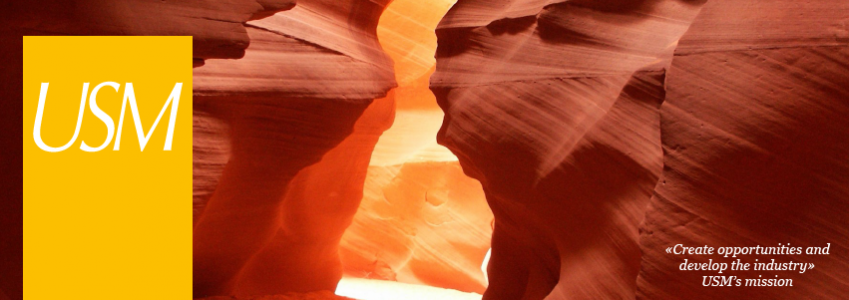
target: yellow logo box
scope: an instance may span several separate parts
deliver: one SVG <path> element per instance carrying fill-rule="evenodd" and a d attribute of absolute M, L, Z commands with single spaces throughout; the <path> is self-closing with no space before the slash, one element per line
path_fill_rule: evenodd
<path fill-rule="evenodd" d="M 34 300 L 49 299 L 125 299 L 192 299 L 192 44 L 191 37 L 23 37 L 23 133 L 24 299 Z"/>

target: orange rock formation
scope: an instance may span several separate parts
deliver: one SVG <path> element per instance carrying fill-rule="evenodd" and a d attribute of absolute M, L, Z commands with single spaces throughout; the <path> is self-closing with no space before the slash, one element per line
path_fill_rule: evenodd
<path fill-rule="evenodd" d="M 382 290 L 400 295 L 444 297 L 493 300 L 584 299 L 844 298 L 848 289 L 849 151 L 849 1 L 738 0 L 427 0 L 279 0 L 57 1 L 13 1 L 0 8 L 0 56 L 8 69 L 0 79 L 5 98 L 20 98 L 20 35 L 193 35 L 195 44 L 194 125 L 195 296 L 211 299 L 340 299 L 331 293 L 344 275 L 343 291 L 374 297 Z M 793 288 L 703 287 L 701 277 L 711 272 L 683 272 L 676 268 L 683 258 L 702 263 L 711 256 L 672 256 L 663 250 L 678 243 L 694 246 L 774 246 L 779 243 L 797 246 L 831 246 L 829 256 L 757 256 L 815 263 L 805 274 L 781 274 L 794 280 Z M 7 172 L 0 182 L 5 192 L 0 206 L 0 300 L 22 300 L 20 176 Z M 2 165 L 11 171 L 19 165 L 21 148 L 14 145 L 2 149 Z M 15 132 L 21 121 L 12 113 L 1 121 Z M 0 111 L 21 111 L 15 101 L 0 101 Z M 750 278 L 771 273 L 739 272 L 732 275 Z M 486 276 L 480 267 L 491 246 Z"/>

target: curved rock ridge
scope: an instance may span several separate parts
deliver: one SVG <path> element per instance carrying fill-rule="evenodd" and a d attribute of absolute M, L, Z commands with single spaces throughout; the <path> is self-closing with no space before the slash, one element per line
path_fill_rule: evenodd
<path fill-rule="evenodd" d="M 322 290 L 333 291 L 341 278 L 343 268 L 339 259 L 338 250 L 341 237 L 350 224 L 363 196 L 363 189 L 369 158 L 380 134 L 392 124 L 394 98 L 376 99 L 356 122 L 353 132 L 338 145 L 324 155 L 321 161 L 300 171 L 290 184 L 281 207 L 281 224 L 272 241 L 251 259 L 242 272 L 236 293 L 245 295 L 256 294 L 275 294 L 288 291 L 304 292 Z"/>
<path fill-rule="evenodd" d="M 321 160 L 323 154 L 336 146 L 352 133 L 354 124 L 369 104 L 318 99 L 274 97 L 238 97 L 233 96 L 206 100 L 219 103 L 226 103 L 227 114 L 219 113 L 230 127 L 230 155 L 216 186 L 194 227 L 194 279 L 196 296 L 229 295 L 235 292 L 243 269 L 261 250 L 267 247 L 282 226 L 283 206 L 289 184 L 301 170 Z M 196 169 L 196 174 L 213 171 Z M 195 146 L 196 152 L 205 150 Z"/>
<path fill-rule="evenodd" d="M 763 1 L 748 0 L 728 2 L 709 1 L 705 8 L 680 42 L 675 52 L 678 56 L 694 53 L 740 50 L 791 48 L 806 46 L 846 46 L 849 41 L 849 3 L 837 1 L 815 1 L 801 2 L 789 0 Z"/>
<path fill-rule="evenodd" d="M 513 0 L 491 1 L 487 0 L 469 1 L 460 0 L 453 7 L 440 22 L 438 29 L 457 28 L 471 28 L 484 27 L 494 21 L 508 19 L 515 19 L 537 15 L 547 4 L 565 2 L 561 0 Z"/>
<path fill-rule="evenodd" d="M 704 1 L 521 1 L 459 0 L 438 26 L 437 66 L 430 85 L 446 115 L 437 140 L 457 155 L 465 173 L 480 180 L 496 219 L 489 265 L 489 285 L 483 299 L 597 299 L 634 297 L 640 260 L 637 230 L 662 167 L 658 108 L 664 97 L 665 68 L 677 43 L 699 11 Z"/>
<path fill-rule="evenodd" d="M 65 1 L 36 0 L 32 1 L 13 1 L 4 9 L 8 15 L 4 20 L 12 26 L 19 27 L 25 35 L 167 35 L 192 36 L 194 44 L 194 56 L 201 64 L 203 59 L 214 58 L 241 58 L 250 41 L 246 32 L 244 23 L 250 20 L 267 16 L 279 11 L 290 9 L 295 5 L 295 0 L 233 0 L 223 1 L 201 0 L 180 0 L 158 1 L 134 0 L 120 1 L 98 0 L 79 0 Z"/>
<path fill-rule="evenodd" d="M 378 19 L 388 1 L 349 0 L 345 1 L 313 1 L 301 1 L 294 9 L 248 23 L 248 31 L 252 44 L 243 59 L 232 61 L 211 61 L 195 71 L 194 89 L 197 96 L 257 95 L 284 95 L 288 97 L 334 99 L 352 101 L 361 101 L 384 97 L 388 90 L 396 86 L 391 60 L 383 51 L 377 39 L 376 30 Z"/>
<path fill-rule="evenodd" d="M 494 7 L 499 1 L 461 1 L 450 11 L 437 29 L 437 35 L 444 43 L 437 49 L 437 71 L 431 79 L 431 86 L 436 88 L 476 86 L 520 81 L 525 82 L 559 78 L 583 78 L 627 74 L 651 65 L 658 64 L 657 69 L 662 68 L 662 62 L 672 50 L 679 37 L 686 31 L 690 22 L 698 12 L 701 1 L 634 1 L 642 3 L 624 10 L 614 10 L 602 5 L 571 1 L 541 6 L 531 14 L 506 18 L 499 16 L 477 16 L 477 11 L 464 13 L 464 8 L 477 7 L 469 3 L 485 3 Z M 480 26 L 468 27 L 466 23 L 457 19 L 479 18 Z M 625 82 L 618 82 L 615 86 L 621 86 Z"/>
<path fill-rule="evenodd" d="M 661 126 L 665 167 L 641 231 L 642 267 L 638 281 L 638 299 L 709 299 L 732 298 L 769 299 L 844 299 L 849 286 L 849 262 L 846 221 L 849 217 L 849 130 L 849 46 L 846 42 L 845 20 L 849 19 L 849 3 L 829 1 L 806 2 L 745 0 L 730 2 L 709 2 L 680 44 L 667 77 L 667 98 L 663 105 Z M 797 271 L 717 273 L 713 272 L 677 271 L 682 259 L 701 264 L 709 259 L 731 261 L 717 256 L 683 256 L 666 254 L 664 249 L 679 243 L 690 246 L 741 247 L 789 245 L 793 247 L 824 247 L 830 242 L 830 255 L 755 255 L 737 256 L 744 262 L 792 262 L 813 263 L 816 267 L 801 274 Z M 702 287 L 702 276 L 729 275 L 744 279 L 792 278 L 793 287 L 745 287 L 723 288 Z"/>
<path fill-rule="evenodd" d="M 195 128 L 197 136 L 205 141 L 195 141 L 195 177 L 205 179 L 195 186 L 195 195 L 209 195 L 209 199 L 195 199 L 197 218 L 194 233 L 194 297 L 235 295 L 241 297 L 334 289 L 342 274 L 337 247 L 343 231 L 350 223 L 362 196 L 362 185 L 371 152 L 379 136 L 392 122 L 394 107 L 392 94 L 380 101 L 395 84 L 391 61 L 382 51 L 376 37 L 377 20 L 388 1 L 350 0 L 345 1 L 303 0 L 295 9 L 248 23 L 248 34 L 253 42 L 240 60 L 214 60 L 195 70 L 195 110 L 202 120 Z M 218 135 L 210 134 L 216 123 L 227 130 Z"/>

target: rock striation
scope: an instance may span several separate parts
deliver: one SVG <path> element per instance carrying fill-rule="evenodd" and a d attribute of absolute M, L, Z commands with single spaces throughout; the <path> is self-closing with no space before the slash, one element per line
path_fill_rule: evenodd
<path fill-rule="evenodd" d="M 291 9 L 295 4 L 295 0 L 234 0 L 230 1 L 188 0 L 153 1 L 137 0 L 122 1 L 94 0 L 52 1 L 48 0 L 10 2 L 5 9 L 8 14 L 4 21 L 20 29 L 24 35 L 176 35 L 193 37 L 195 64 L 202 64 L 204 59 L 213 58 L 241 58 L 250 41 L 245 28 L 245 22 L 269 16 L 276 12 Z"/>
<path fill-rule="evenodd" d="M 334 289 L 342 273 L 336 247 L 362 196 L 362 184 L 371 151 L 381 132 L 391 124 L 395 104 L 391 97 L 372 102 L 377 98 L 384 98 L 395 83 L 391 60 L 381 49 L 376 36 L 377 21 L 388 1 L 351 0 L 347 1 L 310 0 L 300 1 L 294 9 L 246 24 L 251 43 L 240 60 L 214 60 L 195 70 L 194 92 L 196 119 L 195 175 L 204 185 L 195 185 L 197 219 L 194 234 L 195 297 L 234 294 L 238 296 L 267 295 Z M 227 129 L 216 135 L 215 126 Z"/>
<path fill-rule="evenodd" d="M 465 172 L 480 180 L 496 218 L 488 289 L 483 299 L 588 299 L 611 298 L 669 299 L 761 298 L 782 299 L 842 297 L 847 259 L 844 254 L 812 256 L 759 256 L 759 260 L 810 262 L 819 266 L 802 274 L 781 273 L 781 277 L 795 279 L 793 288 L 746 287 L 730 289 L 702 287 L 702 277 L 713 272 L 684 272 L 677 270 L 684 257 L 699 263 L 715 257 L 673 256 L 663 250 L 678 243 L 695 246 L 827 246 L 845 254 L 847 208 L 849 204 L 846 131 L 847 125 L 847 4 L 827 1 L 796 2 L 792 1 L 582 1 L 460 1 L 440 23 L 436 71 L 430 85 L 446 115 L 438 139 L 458 156 Z M 732 275 L 755 279 L 764 272 L 740 272 Z"/>
<path fill-rule="evenodd" d="M 704 1 L 520 1 L 459 0 L 437 27 L 438 42 L 436 71 L 429 84 L 446 115 L 437 140 L 457 154 L 465 172 L 480 181 L 495 217 L 488 287 L 483 299 L 587 299 L 628 298 L 634 296 L 640 263 L 638 228 L 662 167 L 659 106 L 664 99 L 665 71 L 675 46 L 697 14 Z"/>
<path fill-rule="evenodd" d="M 772 299 L 835 299 L 845 297 L 849 264 L 846 221 L 849 216 L 849 130 L 849 35 L 845 23 L 849 18 L 849 3 L 829 1 L 805 2 L 744 0 L 731 2 L 710 1 L 680 42 L 667 77 L 667 96 L 662 108 L 661 129 L 664 153 L 664 169 L 641 232 L 642 267 L 638 281 L 640 299 L 706 299 L 729 298 Z M 750 287 L 714 288 L 702 286 L 702 276 L 719 275 L 714 272 L 682 272 L 677 269 L 683 258 L 701 264 L 714 256 L 671 256 L 663 250 L 678 243 L 695 246 L 707 245 L 729 247 L 765 246 L 824 247 L 830 242 L 830 255 L 757 255 L 737 256 L 745 262 L 812 262 L 816 267 L 801 274 L 797 271 L 761 272 L 734 272 L 730 274 L 743 278 L 790 278 L 794 287 Z"/>
<path fill-rule="evenodd" d="M 590 299 L 843 298 L 849 287 L 849 228 L 849 100 L 849 3 L 843 1 L 737 0 L 443 0 L 347 0 L 162 0 L 11 1 L 0 10 L 0 40 L 6 45 L 20 44 L 20 35 L 190 35 L 194 37 L 194 297 L 219 300 L 345 299 L 332 294 L 343 275 L 351 292 L 400 291 L 474 299 L 482 292 L 484 300 Z M 672 256 L 663 250 L 678 243 L 690 246 L 830 246 L 829 256 L 760 256 L 747 259 L 805 262 L 818 266 L 803 273 L 737 272 L 743 279 L 772 274 L 795 280 L 793 288 L 702 287 L 702 276 L 718 274 L 677 270 L 683 259 L 704 263 L 713 256 Z M 0 261 L 0 300 L 22 300 L 20 234 L 19 202 L 13 200 L 21 176 L 3 174 L 3 189 L 10 191 L 0 202 Z M 18 91 L 20 75 L 5 72 L 2 91 Z M 6 46 L 0 52 L 4 64 L 16 70 L 15 51 Z M 2 150 L 3 166 L 13 170 L 20 153 Z M 0 111 L 20 111 L 6 101 L 0 101 Z M 491 257 L 484 274 L 480 265 L 491 246 Z M 13 115 L 0 123 L 21 124 Z"/>

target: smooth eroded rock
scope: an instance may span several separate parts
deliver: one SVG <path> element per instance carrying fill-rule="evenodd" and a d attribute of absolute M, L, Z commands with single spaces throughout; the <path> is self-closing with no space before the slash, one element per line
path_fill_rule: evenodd
<path fill-rule="evenodd" d="M 781 299 L 818 298 L 827 299 L 842 298 L 849 287 L 845 281 L 849 269 L 846 238 L 849 234 L 845 225 L 849 215 L 849 145 L 846 141 L 849 127 L 849 52 L 839 20 L 847 18 L 849 3 L 825 1 L 807 2 L 746 0 L 722 5 L 717 2 L 706 5 L 690 32 L 683 38 L 667 78 L 667 101 L 663 104 L 661 128 L 664 152 L 664 171 L 642 229 L 641 246 L 644 254 L 638 285 L 638 299 L 712 299 L 733 297 Z M 732 259 L 719 256 L 671 255 L 663 250 L 678 243 L 691 246 L 736 247 L 761 246 L 824 247 L 831 242 L 830 255 L 748 255 L 736 257 L 743 262 L 792 262 L 812 263 L 816 266 L 802 274 L 797 271 L 740 271 L 724 274 L 702 271 L 679 271 L 678 267 L 685 258 L 698 264 L 712 259 L 730 263 Z M 702 287 L 703 276 L 734 275 L 743 280 L 741 287 Z M 745 279 L 776 279 L 793 279 L 793 287 L 746 287 Z"/>
<path fill-rule="evenodd" d="M 243 59 L 235 60 L 213 60 L 194 70 L 196 112 L 221 120 L 229 129 L 230 154 L 213 192 L 206 191 L 211 185 L 196 186 L 195 195 L 211 195 L 208 200 L 198 199 L 197 211 L 202 211 L 195 225 L 194 238 L 195 296 L 281 294 L 292 291 L 333 290 L 342 273 L 335 247 L 360 198 L 357 194 L 357 178 L 356 165 L 365 164 L 378 136 L 391 120 L 392 111 L 371 100 L 384 97 L 395 84 L 391 62 L 381 49 L 375 34 L 378 18 L 386 3 L 361 0 L 338 1 L 304 0 L 294 9 L 248 23 L 248 33 L 252 42 Z M 215 182 L 216 165 L 220 165 L 220 141 L 226 139 L 195 128 L 205 140 L 195 142 L 196 166 L 206 165 L 203 182 Z M 373 115 L 367 107 L 379 110 Z"/>
<path fill-rule="evenodd" d="M 446 116 L 437 140 L 457 155 L 466 174 L 480 180 L 496 219 L 489 273 L 489 287 L 483 299 L 593 299 L 634 297 L 639 266 L 638 227 L 662 167 L 658 108 L 664 97 L 664 71 L 676 44 L 698 13 L 703 1 L 523 1 L 461 0 L 450 10 L 437 29 L 439 40 L 436 71 L 430 84 Z"/>

